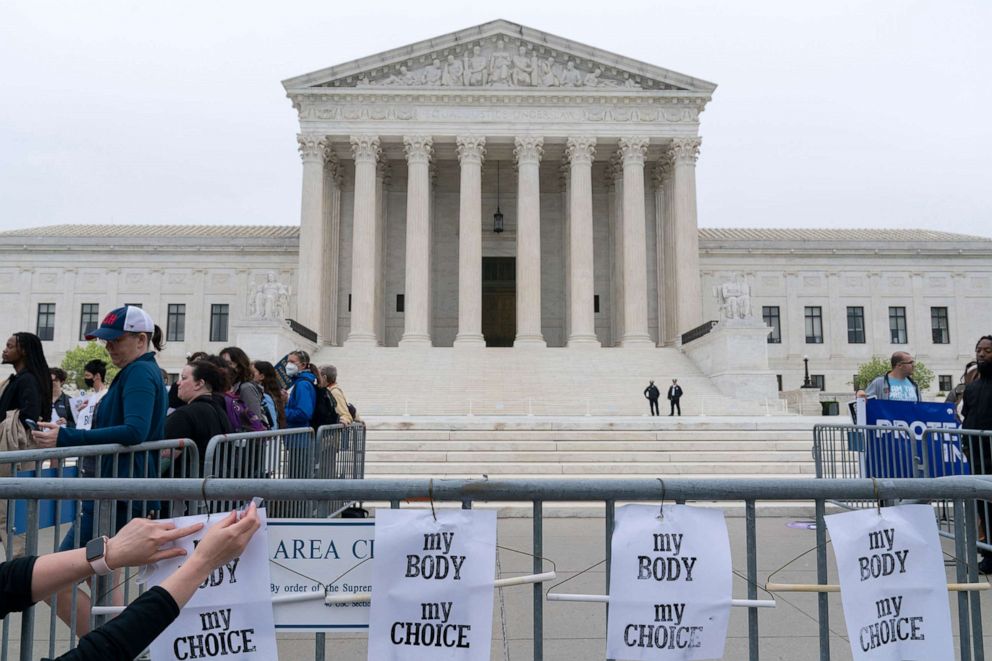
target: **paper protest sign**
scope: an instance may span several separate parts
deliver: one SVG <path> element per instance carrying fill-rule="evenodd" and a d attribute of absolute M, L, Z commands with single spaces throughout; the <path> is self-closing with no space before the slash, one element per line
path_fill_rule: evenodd
<path fill-rule="evenodd" d="M 70 399 L 70 404 L 76 423 L 76 429 L 81 429 L 88 430 L 92 428 L 93 417 L 99 398 L 91 393 L 77 396 Z"/>
<path fill-rule="evenodd" d="M 324 585 L 342 577 L 326 588 L 332 594 L 371 592 L 374 542 L 374 524 L 372 520 L 345 519 L 321 520 L 293 519 L 275 519 L 267 521 L 272 598 L 309 592 L 324 597 Z M 298 631 L 367 631 L 370 607 L 369 602 L 325 604 L 319 599 L 274 604 L 275 629 Z"/>
<path fill-rule="evenodd" d="M 844 613 L 854 660 L 900 661 L 906 659 L 953 659 L 950 613 L 944 564 L 932 506 L 923 504 L 881 508 L 881 513 L 873 509 L 825 516 L 836 558 Z"/>
<path fill-rule="evenodd" d="M 156 661 L 199 659 L 222 659 L 226 661 L 269 661 L 278 658 L 271 604 L 265 519 L 265 509 L 259 509 L 262 527 L 254 535 L 241 556 L 214 570 L 183 609 L 177 618 L 150 646 L 151 660 Z M 222 520 L 223 516 L 215 514 L 208 519 L 206 515 L 174 518 L 177 528 L 200 522 L 206 523 L 202 530 L 175 543 L 187 551 L 187 556 L 161 562 L 148 576 L 148 585 L 158 585 L 182 564 L 212 524 Z"/>
<path fill-rule="evenodd" d="M 486 661 L 490 660 L 496 548 L 496 513 L 492 511 L 468 510 L 438 510 L 436 522 L 431 511 L 377 509 L 375 517 L 375 556 L 373 571 L 368 654 L 369 661 Z"/>
<path fill-rule="evenodd" d="M 663 507 L 664 517 L 659 519 L 659 506 L 627 505 L 617 509 L 611 545 L 610 592 L 607 632 L 607 657 L 633 661 L 660 659 L 718 659 L 723 657 L 731 604 L 732 570 L 729 539 L 722 511 L 678 505 Z"/>

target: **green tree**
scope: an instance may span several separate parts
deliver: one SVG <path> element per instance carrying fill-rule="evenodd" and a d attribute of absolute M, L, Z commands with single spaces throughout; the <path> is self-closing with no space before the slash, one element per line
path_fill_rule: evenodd
<path fill-rule="evenodd" d="M 875 355 L 867 362 L 859 365 L 856 377 L 855 390 L 864 389 L 873 380 L 888 373 L 891 369 L 890 358 Z M 928 390 L 934 378 L 934 372 L 916 358 L 915 369 L 912 377 L 922 391 Z"/>
<path fill-rule="evenodd" d="M 91 341 L 86 344 L 78 346 L 66 352 L 60 367 L 67 372 L 69 381 L 75 384 L 77 388 L 85 388 L 83 379 L 84 367 L 89 361 L 96 359 L 103 360 L 107 365 L 106 381 L 108 385 L 116 375 L 119 370 L 111 361 L 109 354 L 103 345 L 95 341 Z"/>

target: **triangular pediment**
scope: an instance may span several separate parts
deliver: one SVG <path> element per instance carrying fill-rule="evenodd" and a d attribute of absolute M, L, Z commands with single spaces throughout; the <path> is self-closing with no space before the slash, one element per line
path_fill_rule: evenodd
<path fill-rule="evenodd" d="M 283 86 L 290 92 L 306 89 L 338 88 L 405 89 L 493 90 L 581 90 L 674 91 L 712 93 L 717 85 L 711 83 L 506 21 L 498 20 L 471 28 L 388 51 L 284 81 Z"/>

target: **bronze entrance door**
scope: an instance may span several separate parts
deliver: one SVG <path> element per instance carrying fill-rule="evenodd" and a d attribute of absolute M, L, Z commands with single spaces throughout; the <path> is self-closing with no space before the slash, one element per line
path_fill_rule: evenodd
<path fill-rule="evenodd" d="M 516 329 L 516 310 L 515 257 L 483 257 L 482 300 L 482 330 L 487 347 L 509 347 L 513 345 Z"/>

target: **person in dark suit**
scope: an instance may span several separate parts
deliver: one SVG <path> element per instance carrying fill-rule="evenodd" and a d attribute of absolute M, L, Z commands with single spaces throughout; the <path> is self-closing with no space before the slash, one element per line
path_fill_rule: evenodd
<path fill-rule="evenodd" d="M 644 391 L 644 396 L 649 400 L 650 410 L 650 414 L 653 416 L 660 416 L 658 403 L 660 396 L 660 391 L 653 380 L 649 380 L 649 386 Z"/>
<path fill-rule="evenodd" d="M 677 379 L 673 379 L 672 384 L 668 390 L 667 397 L 670 403 L 670 416 L 674 415 L 675 411 L 678 410 L 678 415 L 681 416 L 680 398 L 683 396 L 683 389 L 677 384 Z"/>

